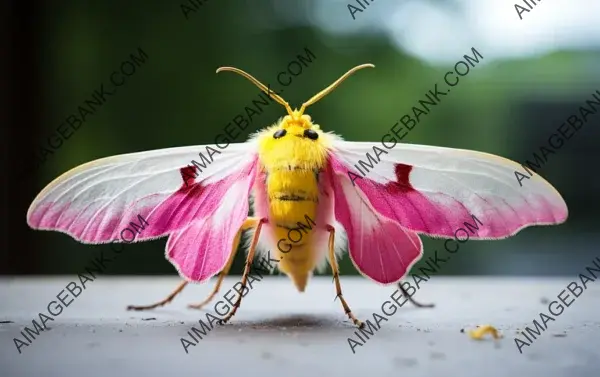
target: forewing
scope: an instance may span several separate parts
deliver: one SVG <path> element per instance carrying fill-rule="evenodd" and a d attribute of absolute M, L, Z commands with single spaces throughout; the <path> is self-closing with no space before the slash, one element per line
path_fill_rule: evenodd
<path fill-rule="evenodd" d="M 370 203 L 362 198 L 360 193 L 352 184 L 348 176 L 336 175 L 329 166 L 331 186 L 333 190 L 335 218 L 341 223 L 346 231 L 348 242 L 349 254 L 354 264 L 359 271 L 376 282 L 383 284 L 389 284 L 399 281 L 422 256 L 422 244 L 418 234 L 402 227 L 396 222 L 386 218 L 373 209 Z"/>
<path fill-rule="evenodd" d="M 252 143 L 230 144 L 227 149 L 220 151 L 215 147 L 201 145 L 157 150 L 114 156 L 93 161 L 70 170 L 53 181 L 35 198 L 27 213 L 28 224 L 35 229 L 61 231 L 84 243 L 102 243 L 118 241 L 122 230 L 130 226 L 131 221 L 138 223 L 140 215 L 152 225 L 136 236 L 136 242 L 159 237 L 192 226 L 194 221 L 210 217 L 222 203 L 234 182 L 254 170 L 256 163 L 256 149 Z M 236 204 L 247 200 L 247 195 L 237 199 Z"/>
<path fill-rule="evenodd" d="M 408 229 L 431 236 L 452 238 L 457 230 L 465 227 L 465 222 L 476 225 L 473 215 L 482 223 L 477 230 L 471 229 L 470 239 L 499 239 L 513 235 L 526 226 L 559 224 L 566 220 L 568 213 L 567 206 L 558 192 L 547 182 L 537 174 L 519 184 L 514 171 L 523 171 L 522 167 L 515 162 L 493 155 L 474 151 L 410 144 L 397 144 L 390 150 L 371 143 L 336 141 L 330 151 L 329 160 L 335 176 L 349 178 L 349 172 L 356 174 L 354 182 L 359 197 L 370 204 L 378 213 Z"/>

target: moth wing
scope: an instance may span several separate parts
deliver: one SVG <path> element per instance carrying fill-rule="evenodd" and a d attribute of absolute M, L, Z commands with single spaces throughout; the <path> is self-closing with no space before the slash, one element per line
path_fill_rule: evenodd
<path fill-rule="evenodd" d="M 166 256 L 177 268 L 182 276 L 188 280 L 201 281 L 213 275 L 223 267 L 230 252 L 235 235 L 248 214 L 248 196 L 256 174 L 257 161 L 256 146 L 252 143 L 229 144 L 223 151 L 205 145 L 171 148 L 113 156 L 81 165 L 60 176 L 43 189 L 34 200 L 27 213 L 27 222 L 33 229 L 61 231 L 83 243 L 98 244 L 132 239 L 134 234 L 124 229 L 137 230 L 134 241 L 143 241 L 172 234 L 167 243 Z M 142 229 L 133 225 L 141 222 L 146 219 Z"/>
<path fill-rule="evenodd" d="M 359 197 L 370 204 L 378 213 L 408 229 L 431 236 L 447 238 L 455 237 L 455 232 L 474 221 L 476 227 L 469 227 L 471 239 L 502 239 L 513 235 L 527 226 L 560 224 L 567 219 L 568 209 L 561 195 L 543 178 L 535 174 L 519 183 L 515 171 L 523 172 L 523 168 L 515 162 L 494 155 L 473 151 L 412 144 L 397 144 L 390 150 L 382 147 L 375 151 L 372 143 L 336 141 L 330 151 L 330 162 L 335 176 L 348 178 L 351 171 L 359 177 L 352 176 Z M 356 166 L 367 172 L 363 175 Z M 481 227 L 473 217 L 480 219 Z"/>
<path fill-rule="evenodd" d="M 422 243 L 417 233 L 404 228 L 396 222 L 381 215 L 373 207 L 353 185 L 347 175 L 337 175 L 332 168 L 335 158 L 330 156 L 329 166 L 328 166 L 330 185 L 333 191 L 334 213 L 335 218 L 343 227 L 347 234 L 349 255 L 353 263 L 359 272 L 378 283 L 383 284 L 389 284 L 399 281 L 422 256 Z"/>

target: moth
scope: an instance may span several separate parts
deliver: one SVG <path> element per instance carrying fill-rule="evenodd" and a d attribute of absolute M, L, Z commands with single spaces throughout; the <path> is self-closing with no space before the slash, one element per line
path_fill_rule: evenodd
<path fill-rule="evenodd" d="M 346 248 L 356 269 L 364 276 L 382 285 L 398 283 L 424 254 L 419 234 L 442 238 L 454 238 L 456 230 L 475 215 L 482 224 L 470 239 L 501 239 L 512 236 L 526 226 L 561 224 L 569 213 L 563 197 L 546 181 L 535 173 L 521 188 L 513 172 L 520 168 L 517 163 L 494 155 L 473 151 L 395 142 L 392 147 L 377 147 L 386 153 L 374 150 L 375 143 L 345 141 L 333 132 L 325 132 L 304 111 L 324 97 L 355 72 L 375 65 L 363 64 L 351 69 L 332 84 L 294 110 L 282 97 L 244 71 L 231 67 L 221 67 L 216 72 L 231 71 L 248 79 L 287 111 L 276 123 L 250 136 L 247 142 L 230 144 L 223 148 L 205 145 L 179 147 L 113 156 L 78 166 L 55 179 L 36 196 L 27 213 L 27 224 L 34 229 L 61 231 L 82 243 L 93 244 L 119 242 L 119 231 L 141 214 L 150 225 L 134 240 L 139 242 L 168 236 L 165 255 L 184 280 L 167 298 L 151 305 L 127 307 L 136 310 L 145 310 L 168 304 L 190 282 L 201 283 L 219 273 L 217 285 L 205 301 L 189 307 L 200 308 L 214 297 L 230 269 L 244 231 L 251 238 L 241 282 L 245 288 L 253 260 L 260 256 L 278 260 L 276 268 L 290 277 L 298 292 L 304 292 L 312 273 L 331 267 L 337 295 L 346 314 L 356 326 L 364 325 L 355 317 L 343 296 L 339 277 L 338 260 Z M 316 224 L 297 241 L 288 241 L 290 231 L 298 228 L 308 217 Z M 226 323 L 240 307 L 242 295 L 238 295 L 232 311 L 221 320 Z M 194 159 L 208 151 L 214 153 L 201 164 Z M 372 165 L 365 174 L 359 162 L 368 159 Z M 252 204 L 253 216 L 247 215 Z"/>

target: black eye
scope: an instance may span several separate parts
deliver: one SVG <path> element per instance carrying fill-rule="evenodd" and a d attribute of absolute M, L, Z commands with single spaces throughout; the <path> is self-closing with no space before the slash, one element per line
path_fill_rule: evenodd
<path fill-rule="evenodd" d="M 309 139 L 314 140 L 318 139 L 318 135 L 319 136 L 317 132 L 311 129 L 306 129 L 304 132 L 304 137 L 308 137 Z"/>
<path fill-rule="evenodd" d="M 287 131 L 284 129 L 280 129 L 273 134 L 273 138 L 277 139 L 282 137 L 286 135 Z"/>

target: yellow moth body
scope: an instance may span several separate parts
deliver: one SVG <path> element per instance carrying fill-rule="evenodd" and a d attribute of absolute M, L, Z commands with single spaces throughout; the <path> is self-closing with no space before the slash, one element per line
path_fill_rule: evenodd
<path fill-rule="evenodd" d="M 317 208 L 319 201 L 318 174 L 325 165 L 327 152 L 326 147 L 327 141 L 317 125 L 312 123 L 309 116 L 303 115 L 295 120 L 289 116 L 282 118 L 277 124 L 262 131 L 257 137 L 259 145 L 259 159 L 261 168 L 266 176 L 265 184 L 269 201 L 269 217 L 273 223 L 276 239 L 287 239 L 290 229 L 296 229 L 299 223 L 306 222 L 306 216 L 318 223 Z M 299 291 L 304 291 L 310 272 L 315 269 L 319 256 L 314 247 L 314 232 L 308 231 L 297 243 L 293 243 L 293 249 L 284 253 L 279 247 L 272 251 L 280 261 L 278 269 L 289 275 Z M 317 140 L 308 140 L 302 135 L 307 128 L 320 134 Z M 272 136 L 277 132 L 286 133 L 277 139 Z"/>

